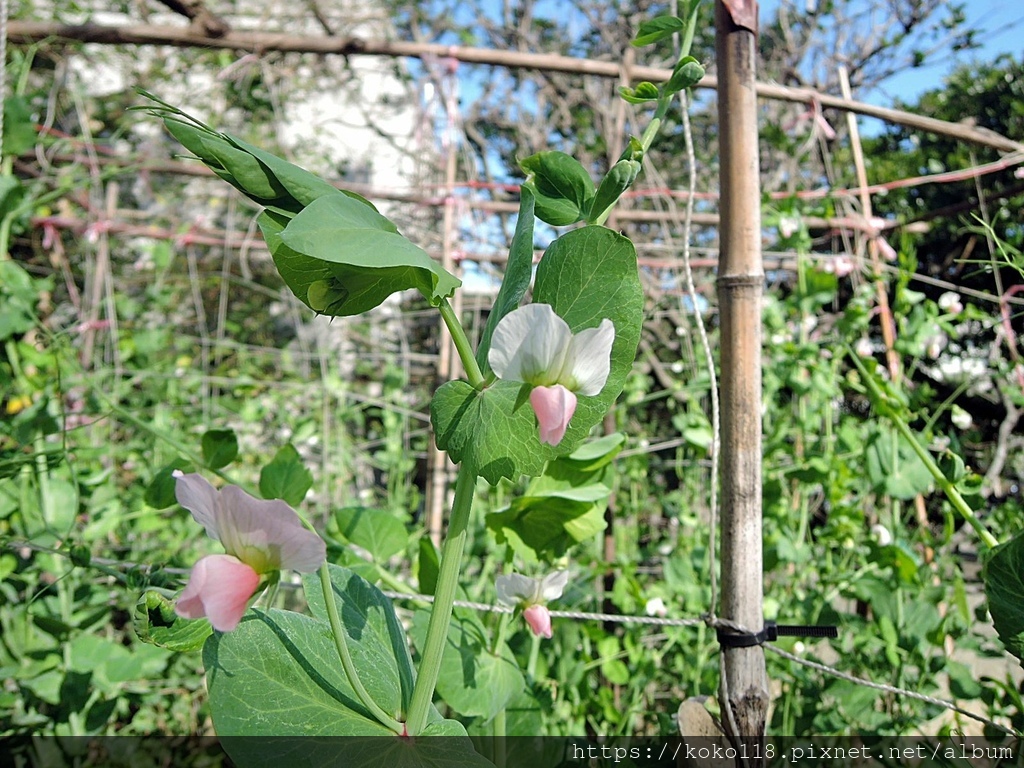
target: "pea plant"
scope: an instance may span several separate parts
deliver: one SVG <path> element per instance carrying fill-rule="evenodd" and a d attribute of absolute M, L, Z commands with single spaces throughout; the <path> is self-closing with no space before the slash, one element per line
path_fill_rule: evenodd
<path fill-rule="evenodd" d="M 478 477 L 492 484 L 525 476 L 551 480 L 550 467 L 572 465 L 555 480 L 568 487 L 593 487 L 595 474 L 605 475 L 621 438 L 580 446 L 622 392 L 639 344 L 644 299 L 633 242 L 603 225 L 619 197 L 632 185 L 675 95 L 700 81 L 704 68 L 688 54 L 699 3 L 691 3 L 685 18 L 661 17 L 642 25 L 637 43 L 654 43 L 682 32 L 684 50 L 669 81 L 659 87 L 647 82 L 622 92 L 629 102 L 654 104 L 654 115 L 641 137 L 631 137 L 621 157 L 597 185 L 580 162 L 559 151 L 544 151 L 520 162 L 527 175 L 504 277 L 475 350 L 449 301 L 461 282 L 405 237 L 372 204 L 242 140 L 216 131 L 154 96 L 150 110 L 185 147 L 227 182 L 264 208 L 258 222 L 281 277 L 297 298 L 317 313 L 331 317 L 358 315 L 375 308 L 396 292 L 415 289 L 438 311 L 453 339 L 467 378 L 447 382 L 435 392 L 430 409 L 436 442 L 458 465 L 453 502 L 436 572 L 428 576 L 421 562 L 420 585 L 434 593 L 428 620 L 412 623 L 420 663 L 414 668 L 405 631 L 389 599 L 354 569 L 328 563 L 326 545 L 316 529 L 288 505 L 299 505 L 310 483 L 296 456 L 282 455 L 260 477 L 261 500 L 230 484 L 218 490 L 199 474 L 170 466 L 156 479 L 226 551 L 195 562 L 183 593 L 148 592 L 139 608 L 144 637 L 182 649 L 202 646 L 214 723 L 219 736 L 280 735 L 385 736 L 466 735 L 462 723 L 443 717 L 433 704 L 447 648 L 484 628 L 451 620 Z M 441 696 L 494 722 L 500 736 L 505 706 L 525 685 L 501 625 L 481 646 L 480 676 L 494 682 L 485 689 L 447 684 Z M 569 579 L 564 569 L 533 578 L 506 568 L 495 583 L 497 599 L 516 610 L 538 637 L 552 636 L 547 602 L 560 596 Z M 534 515 L 505 515 L 501 535 L 543 555 L 564 554 L 566 546 L 536 542 L 537 525 L 551 527 L 563 538 L 586 535 L 584 522 L 541 510 Z M 301 571 L 308 614 L 271 607 L 282 569 Z M 583 223 L 551 242 L 533 273 L 535 218 L 557 227 Z M 487 699 L 466 705 L 467 696 Z M 522 303 L 532 283 L 531 302 Z"/>

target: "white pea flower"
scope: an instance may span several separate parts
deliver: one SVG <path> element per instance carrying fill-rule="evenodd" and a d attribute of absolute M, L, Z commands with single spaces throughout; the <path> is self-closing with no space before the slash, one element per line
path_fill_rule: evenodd
<path fill-rule="evenodd" d="M 951 411 L 950 420 L 956 427 L 962 430 L 969 429 L 973 424 L 973 419 L 970 413 L 958 405 L 953 405 Z"/>
<path fill-rule="evenodd" d="M 947 291 L 940 295 L 937 301 L 938 307 L 948 314 L 955 315 L 960 314 L 964 308 L 959 293 L 952 291 Z"/>
<path fill-rule="evenodd" d="M 871 527 L 871 534 L 879 546 L 889 546 L 893 541 L 893 537 L 889 530 L 884 526 L 880 524 L 876 524 Z"/>
<path fill-rule="evenodd" d="M 874 353 L 874 349 L 873 345 L 869 339 L 865 337 L 860 337 L 855 345 L 855 351 L 858 356 L 864 358 L 870 358 Z"/>
<path fill-rule="evenodd" d="M 649 616 L 665 617 L 667 614 L 667 608 L 662 598 L 660 597 L 653 597 L 655 598 L 648 599 L 645 604 L 645 613 Z"/>
<path fill-rule="evenodd" d="M 540 579 L 534 579 L 516 573 L 497 576 L 496 587 L 498 601 L 503 604 L 514 607 L 518 606 L 523 608 L 523 616 L 535 635 L 547 638 L 552 638 L 551 615 L 545 603 L 561 596 L 568 581 L 568 571 L 559 571 L 546 575 Z"/>
<path fill-rule="evenodd" d="M 778 231 L 782 238 L 789 238 L 797 232 L 800 226 L 800 217 L 785 215 L 780 217 L 778 224 Z"/>
<path fill-rule="evenodd" d="M 611 320 L 603 319 L 597 328 L 589 328 L 573 335 L 567 323 L 547 304 L 530 304 L 513 311 L 501 319 L 494 332 L 487 360 L 496 376 L 506 380 L 521 381 L 532 386 L 530 402 L 538 420 L 541 441 L 556 446 L 562 439 L 577 405 L 576 393 L 589 396 L 598 395 L 605 385 L 610 372 L 610 357 L 616 331 Z"/>

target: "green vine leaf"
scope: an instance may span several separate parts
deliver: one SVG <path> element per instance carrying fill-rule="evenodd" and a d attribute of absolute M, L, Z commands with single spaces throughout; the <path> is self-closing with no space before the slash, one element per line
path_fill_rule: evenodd
<path fill-rule="evenodd" d="M 1006 648 L 1024 665 L 1024 533 L 1020 533 L 1012 539 L 992 550 L 985 563 L 983 578 L 989 608 L 996 631 Z"/>
<path fill-rule="evenodd" d="M 515 480 L 522 474 L 539 475 L 546 461 L 572 452 L 606 413 L 620 393 L 635 357 L 642 322 L 643 294 L 637 270 L 635 249 L 628 239 L 607 228 L 591 226 L 569 232 L 551 243 L 537 270 L 534 302 L 550 304 L 574 332 L 597 326 L 603 318 L 610 318 L 617 332 L 611 355 L 611 371 L 604 389 L 596 397 L 579 396 L 577 408 L 562 442 L 555 448 L 539 442 L 535 416 L 521 395 L 523 387 L 519 382 L 499 381 L 479 392 L 463 380 L 446 383 L 436 392 L 430 408 L 438 446 L 449 452 L 455 462 L 466 462 L 493 485 L 502 477 Z"/>
<path fill-rule="evenodd" d="M 595 191 L 593 181 L 588 173 L 576 159 L 561 151 L 543 151 L 524 159 L 518 164 L 528 176 L 527 184 L 536 195 L 535 213 L 538 218 L 554 226 L 569 225 L 585 218 Z"/>

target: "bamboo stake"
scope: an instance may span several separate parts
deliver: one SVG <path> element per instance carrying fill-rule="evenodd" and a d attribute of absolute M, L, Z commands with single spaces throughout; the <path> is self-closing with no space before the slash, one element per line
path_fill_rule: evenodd
<path fill-rule="evenodd" d="M 759 159 L 755 80 L 756 32 L 737 26 L 723 0 L 716 0 L 716 58 L 719 75 L 720 190 L 721 196 L 720 262 L 717 282 L 721 323 L 722 483 L 722 616 L 756 632 L 763 628 L 761 484 L 761 304 L 764 281 L 761 254 Z M 720 697 L 726 733 L 736 745 L 741 739 L 763 739 L 769 698 L 763 648 L 756 646 L 724 649 Z"/>

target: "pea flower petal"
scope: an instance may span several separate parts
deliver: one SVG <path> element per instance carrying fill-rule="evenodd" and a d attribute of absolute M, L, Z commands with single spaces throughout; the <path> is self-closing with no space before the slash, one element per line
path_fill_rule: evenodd
<path fill-rule="evenodd" d="M 250 566 L 258 575 L 286 568 L 308 573 L 319 567 L 326 555 L 325 544 L 321 538 L 304 527 L 295 512 L 284 501 L 256 499 L 235 486 L 227 486 L 219 492 L 200 475 L 176 473 L 176 495 L 180 504 L 191 512 L 195 520 L 205 528 L 208 535 L 220 541 L 227 552 Z"/>
<path fill-rule="evenodd" d="M 249 600 L 256 590 L 260 580 L 258 575 L 252 568 L 231 555 L 210 555 L 201 559 L 193 566 L 188 583 L 178 600 L 175 609 L 179 616 L 190 619 L 208 618 L 213 628 L 224 633 L 234 630 L 245 612 Z"/>
<path fill-rule="evenodd" d="M 562 439 L 576 407 L 576 393 L 590 397 L 599 394 L 605 385 L 610 373 L 610 358 L 615 336 L 614 324 L 608 319 L 603 319 L 597 328 L 590 328 L 573 335 L 567 323 L 547 304 L 530 304 L 515 310 L 501 319 L 494 332 L 488 358 L 491 368 L 499 378 L 523 382 L 534 387 L 530 399 L 540 427 L 540 440 L 556 446 Z"/>
<path fill-rule="evenodd" d="M 539 604 L 528 606 L 523 612 L 523 616 L 529 626 L 535 635 L 547 638 L 552 638 L 552 625 L 550 612 L 546 606 Z"/>
<path fill-rule="evenodd" d="M 176 612 L 186 618 L 208 617 L 215 630 L 226 632 L 233 630 L 238 624 L 259 584 L 261 575 L 285 569 L 311 572 L 323 564 L 326 554 L 325 541 L 303 526 L 296 513 L 284 501 L 256 499 L 235 486 L 228 486 L 219 491 L 198 474 L 185 474 L 175 470 L 177 499 L 205 529 L 208 535 L 222 543 L 228 554 L 207 556 L 199 560 L 192 569 L 188 584 L 176 604 Z"/>
<path fill-rule="evenodd" d="M 554 446 L 561 442 L 577 404 L 577 399 L 575 395 L 560 384 L 550 387 L 538 386 L 533 389 L 530 395 L 530 402 L 538 421 L 540 437 L 540 441 Z"/>
<path fill-rule="evenodd" d="M 519 308 L 503 317 L 494 331 L 488 357 L 492 370 L 499 378 L 520 381 L 536 385 L 548 385 L 556 383 L 564 365 L 565 357 L 573 338 L 567 323 L 555 313 L 549 304 L 530 304 Z"/>

